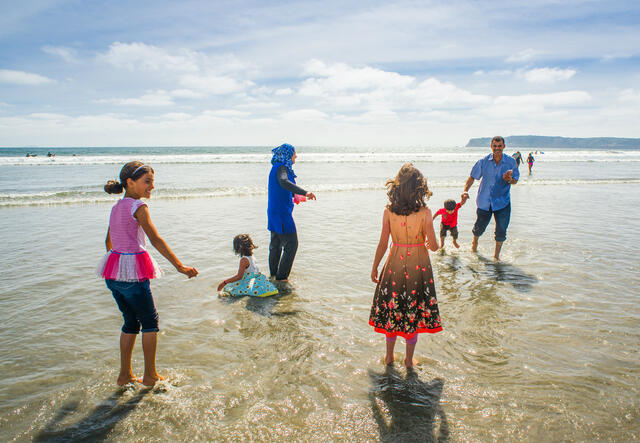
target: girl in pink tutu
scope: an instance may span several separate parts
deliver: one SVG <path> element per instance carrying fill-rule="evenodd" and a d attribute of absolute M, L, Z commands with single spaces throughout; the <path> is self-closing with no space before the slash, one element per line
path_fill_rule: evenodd
<path fill-rule="evenodd" d="M 105 244 L 107 253 L 97 268 L 98 275 L 105 279 L 107 287 L 111 290 L 124 319 L 120 340 L 121 366 L 117 382 L 121 386 L 131 382 L 140 382 L 148 386 L 154 386 L 155 382 L 164 378 L 158 374 L 155 364 L 158 326 L 158 316 L 150 288 L 149 280 L 163 275 L 161 269 L 147 251 L 145 245 L 145 234 L 156 249 L 180 272 L 191 278 L 199 274 L 195 268 L 183 265 L 158 233 L 151 220 L 148 207 L 140 198 L 149 198 L 154 186 L 154 169 L 138 161 L 133 161 L 124 165 L 120 172 L 120 182 L 113 180 L 108 181 L 104 188 L 108 194 L 126 193 L 112 208 Z M 142 330 L 142 341 L 145 365 L 144 376 L 141 380 L 134 376 L 131 363 L 133 349 L 137 335 Z"/>

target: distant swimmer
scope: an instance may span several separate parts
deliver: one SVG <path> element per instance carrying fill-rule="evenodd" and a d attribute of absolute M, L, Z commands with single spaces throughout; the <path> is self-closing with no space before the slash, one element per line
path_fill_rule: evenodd
<path fill-rule="evenodd" d="M 521 163 L 523 162 L 522 155 L 519 150 L 512 155 L 512 156 L 516 161 L 518 168 L 520 164 Z"/>
<path fill-rule="evenodd" d="M 53 153 L 49 151 L 47 154 L 47 157 L 55 157 L 55 153 Z"/>
<path fill-rule="evenodd" d="M 527 161 L 529 171 L 529 175 L 531 175 L 532 171 L 532 167 L 535 160 L 531 152 L 528 154 Z"/>

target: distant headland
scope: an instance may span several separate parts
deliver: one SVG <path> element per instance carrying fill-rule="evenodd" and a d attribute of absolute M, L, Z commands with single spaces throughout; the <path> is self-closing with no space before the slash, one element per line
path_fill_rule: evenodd
<path fill-rule="evenodd" d="M 505 143 L 507 147 L 553 148 L 602 149 L 640 149 L 640 138 L 592 137 L 594 138 L 577 138 L 546 136 L 527 135 L 520 136 L 511 136 L 505 137 Z M 465 147 L 488 147 L 491 141 L 491 137 L 483 137 L 481 138 L 471 138 Z"/>

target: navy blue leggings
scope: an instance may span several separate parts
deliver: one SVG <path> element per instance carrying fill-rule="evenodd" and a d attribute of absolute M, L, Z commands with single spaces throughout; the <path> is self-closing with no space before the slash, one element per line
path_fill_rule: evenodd
<path fill-rule="evenodd" d="M 142 332 L 158 332 L 158 316 L 150 288 L 149 280 L 138 282 L 128 282 L 112 280 L 105 280 L 107 286 L 112 292 L 115 300 L 123 316 L 124 322 L 122 328 L 122 332 L 132 334 L 138 334 L 142 326 Z"/>

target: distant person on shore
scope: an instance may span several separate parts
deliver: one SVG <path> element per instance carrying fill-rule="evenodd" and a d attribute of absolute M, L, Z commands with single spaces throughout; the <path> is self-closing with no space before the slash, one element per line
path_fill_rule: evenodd
<path fill-rule="evenodd" d="M 516 151 L 512 156 L 516 161 L 517 166 L 519 167 L 519 165 L 523 162 L 522 153 L 521 155 L 520 151 Z"/>
<path fill-rule="evenodd" d="M 527 160 L 529 175 L 531 175 L 532 171 L 533 163 L 534 165 L 535 160 L 531 152 L 528 155 Z"/>
<path fill-rule="evenodd" d="M 237 274 L 222 281 L 217 288 L 219 292 L 222 291 L 224 295 L 229 295 L 235 297 L 249 296 L 260 297 L 265 297 L 278 294 L 278 290 L 275 287 L 260 271 L 254 260 L 253 251 L 257 247 L 253 242 L 249 234 L 239 234 L 234 237 L 233 242 L 233 248 L 235 253 L 241 256 Z"/>
<path fill-rule="evenodd" d="M 479 237 L 483 234 L 493 215 L 496 224 L 495 233 L 495 244 L 494 259 L 498 261 L 503 242 L 506 240 L 506 234 L 510 219 L 510 186 L 516 184 L 519 178 L 519 171 L 515 160 L 510 156 L 502 153 L 506 145 L 502 136 L 495 136 L 491 142 L 492 153 L 477 161 L 473 167 L 464 187 L 462 197 L 468 196 L 468 192 L 475 180 L 481 180 L 476 200 L 477 208 L 477 218 L 472 231 L 474 236 L 472 244 L 472 251 L 476 253 Z"/>
<path fill-rule="evenodd" d="M 410 163 L 403 165 L 395 178 L 387 181 L 386 186 L 389 203 L 383 213 L 382 228 L 371 271 L 371 280 L 377 284 L 370 313 L 369 322 L 376 332 L 386 334 L 386 349 L 385 364 L 389 365 L 394 362 L 394 347 L 398 336 L 404 337 L 406 341 L 405 367 L 410 368 L 417 363 L 413 357 L 419 333 L 435 333 L 442 330 L 436 295 L 432 269 L 426 244 L 433 252 L 439 248 L 433 225 L 432 214 L 425 201 L 431 194 L 427 186 L 427 182 L 421 172 Z M 387 249 L 389 250 L 387 259 L 379 275 L 378 267 Z M 388 249 L 389 236 L 392 236 L 392 247 Z"/>
<path fill-rule="evenodd" d="M 456 203 L 455 200 L 445 200 L 443 208 L 439 209 L 433 217 L 434 221 L 440 215 L 442 215 L 442 220 L 440 226 L 440 249 L 444 248 L 444 243 L 447 231 L 451 232 L 454 247 L 459 248 L 459 244 L 457 243 L 458 235 L 457 222 L 458 212 L 462 205 L 464 205 L 468 199 L 468 195 L 464 195 L 462 198 L 460 203 Z"/>
<path fill-rule="evenodd" d="M 294 261 L 298 246 L 297 230 L 292 215 L 294 204 L 294 199 L 300 201 L 300 195 L 310 200 L 315 200 L 316 196 L 312 192 L 308 192 L 296 185 L 293 167 L 297 157 L 294 146 L 288 144 L 282 144 L 272 150 L 273 156 L 271 160 L 272 167 L 269 175 L 268 190 L 268 229 L 271 233 L 271 239 L 269 249 L 269 265 L 271 277 L 280 282 L 287 282 Z"/>
<path fill-rule="evenodd" d="M 160 277 L 162 273 L 158 265 L 145 248 L 145 234 L 156 249 L 173 264 L 177 271 L 186 275 L 190 278 L 199 274 L 195 268 L 183 265 L 158 233 L 151 220 L 148 207 L 140 198 L 149 198 L 154 186 L 154 169 L 136 160 L 124 165 L 119 174 L 120 182 L 110 179 L 104 187 L 105 191 L 110 194 L 119 194 L 125 191 L 124 197 L 116 202 L 111 211 L 109 225 L 105 241 L 107 253 L 97 268 L 98 275 L 104 279 L 114 298 L 124 318 L 120 339 L 121 366 L 117 382 L 121 386 L 131 382 L 141 382 L 147 386 L 153 386 L 156 381 L 165 379 L 157 372 L 155 363 L 158 327 L 158 316 L 150 287 L 150 279 Z M 145 369 L 142 381 L 133 374 L 131 360 L 136 338 L 141 329 Z"/>

